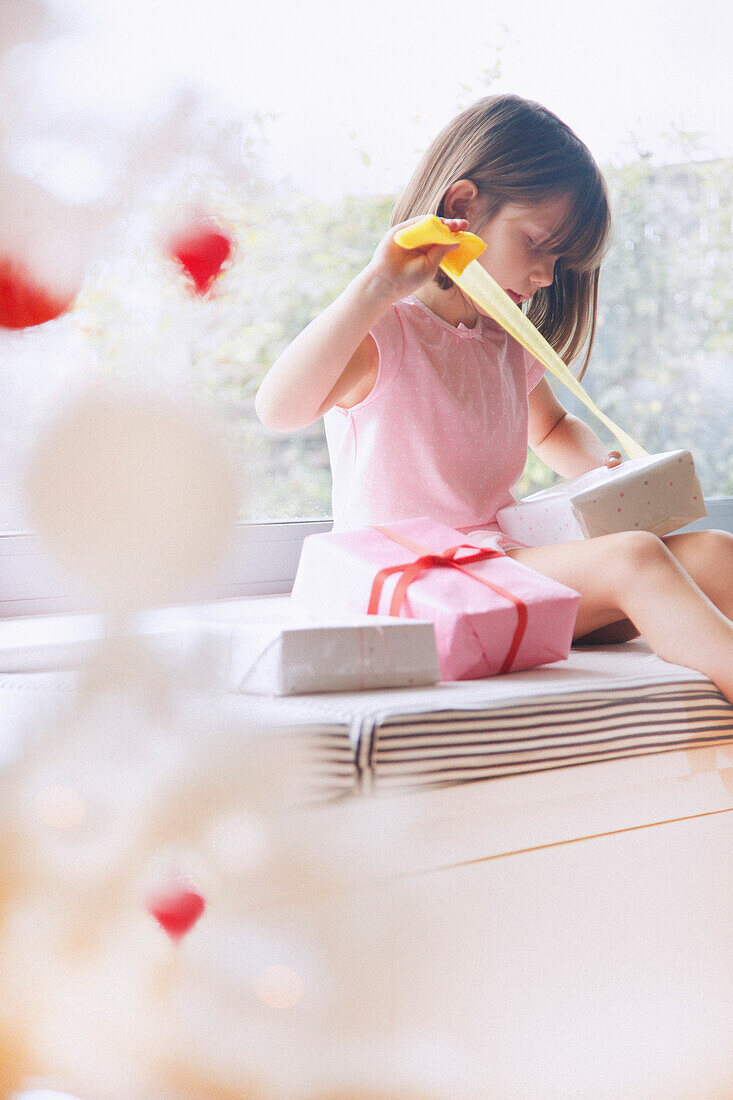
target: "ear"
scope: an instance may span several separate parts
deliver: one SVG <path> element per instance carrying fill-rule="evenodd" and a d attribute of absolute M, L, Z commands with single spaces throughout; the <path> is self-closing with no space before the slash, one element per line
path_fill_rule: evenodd
<path fill-rule="evenodd" d="M 478 187 L 471 179 L 462 179 L 452 184 L 446 192 L 443 201 L 443 216 L 449 218 L 462 218 L 470 220 L 469 211 L 473 212 L 473 208 L 479 193 Z"/>

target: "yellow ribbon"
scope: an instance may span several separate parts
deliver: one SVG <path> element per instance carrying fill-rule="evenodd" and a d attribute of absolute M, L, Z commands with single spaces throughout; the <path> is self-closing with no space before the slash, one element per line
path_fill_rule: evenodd
<path fill-rule="evenodd" d="M 396 243 L 407 250 L 437 244 L 458 244 L 458 248 L 447 254 L 440 266 L 460 288 L 474 300 L 482 310 L 497 322 L 575 395 L 612 433 L 630 458 L 646 457 L 648 453 L 630 436 L 599 409 L 564 362 L 528 318 L 480 264 L 472 262 L 484 251 L 486 245 L 479 237 L 467 232 L 452 233 L 442 220 L 434 216 L 428 216 L 402 230 L 395 237 Z"/>

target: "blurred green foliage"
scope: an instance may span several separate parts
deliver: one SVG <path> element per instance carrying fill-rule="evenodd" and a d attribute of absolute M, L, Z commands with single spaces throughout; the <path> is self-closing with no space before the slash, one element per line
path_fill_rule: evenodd
<path fill-rule="evenodd" d="M 89 285 L 84 302 L 89 329 L 109 364 L 119 363 L 134 330 L 163 359 L 183 331 L 183 354 L 189 357 L 194 388 L 213 402 L 224 416 L 248 489 L 241 516 L 251 521 L 328 516 L 330 509 L 330 474 L 321 423 L 286 437 L 262 428 L 253 411 L 254 394 L 262 377 L 281 351 L 365 266 L 388 225 L 391 196 L 352 196 L 329 203 L 309 200 L 283 182 L 274 186 L 263 178 L 254 159 L 236 186 L 225 177 L 218 192 L 216 209 L 237 238 L 237 260 L 221 279 L 211 300 L 184 304 L 180 286 L 163 260 L 146 260 L 151 287 L 158 280 L 157 306 L 140 311 L 140 255 L 133 250 L 138 294 L 121 294 L 110 273 Z M 602 273 L 601 307 L 593 355 L 583 383 L 597 404 L 652 452 L 687 446 L 693 453 L 706 495 L 733 495 L 733 308 L 731 160 L 655 166 L 642 155 L 634 163 L 606 169 L 614 216 L 614 239 Z M 521 496 L 558 480 L 531 452 L 516 494 Z M 585 408 L 552 381 L 563 404 L 588 421 L 610 448 L 616 442 Z"/>

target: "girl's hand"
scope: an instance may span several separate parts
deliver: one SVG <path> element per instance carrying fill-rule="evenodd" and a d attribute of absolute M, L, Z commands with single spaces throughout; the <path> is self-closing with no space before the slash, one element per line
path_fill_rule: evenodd
<path fill-rule="evenodd" d="M 413 218 L 392 228 L 378 246 L 365 272 L 378 282 L 380 289 L 389 293 L 389 297 L 395 301 L 413 292 L 434 277 L 444 256 L 458 247 L 458 243 L 449 245 L 431 245 L 413 249 L 404 249 L 393 240 L 398 232 L 422 219 Z M 441 219 L 452 232 L 456 234 L 467 229 L 468 223 L 465 219 Z"/>
<path fill-rule="evenodd" d="M 622 456 L 620 452 L 616 451 L 610 451 L 607 455 L 604 461 L 604 464 L 611 469 L 622 463 Z"/>

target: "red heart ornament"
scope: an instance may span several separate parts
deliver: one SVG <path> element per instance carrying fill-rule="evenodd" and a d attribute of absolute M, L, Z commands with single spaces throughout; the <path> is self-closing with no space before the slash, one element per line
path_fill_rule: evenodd
<path fill-rule="evenodd" d="M 193 291 L 200 296 L 205 296 L 224 265 L 231 255 L 233 249 L 232 240 L 223 230 L 205 222 L 198 222 L 173 239 L 170 245 L 170 252 L 193 284 Z"/>
<path fill-rule="evenodd" d="M 153 916 L 168 935 L 175 940 L 182 938 L 193 926 L 203 914 L 206 903 L 204 897 L 184 882 L 177 881 L 149 896 L 146 903 L 146 909 Z"/>
<path fill-rule="evenodd" d="M 62 294 L 43 287 L 29 275 L 24 265 L 18 261 L 4 256 L 0 256 L 0 327 L 11 329 L 21 329 L 36 326 L 56 318 L 69 309 L 74 300 L 75 294 Z"/>

